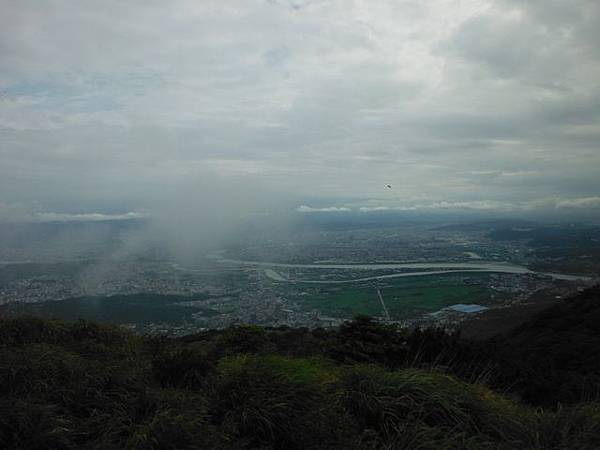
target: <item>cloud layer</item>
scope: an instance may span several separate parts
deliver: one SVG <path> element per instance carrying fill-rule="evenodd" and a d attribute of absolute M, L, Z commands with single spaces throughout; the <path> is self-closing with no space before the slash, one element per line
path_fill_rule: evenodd
<path fill-rule="evenodd" d="M 189 206 L 195 197 L 237 196 L 240 191 L 218 187 L 232 183 L 259 196 L 290 197 L 290 210 L 315 198 L 338 199 L 330 209 L 421 208 L 528 209 L 598 208 L 600 160 L 600 5 L 596 0 L 398 1 L 387 2 L 306 0 L 240 1 L 116 1 L 80 2 L 49 0 L 42 9 L 35 0 L 0 1 L 0 202 L 4 216 L 21 209 L 41 214 L 124 214 L 130 211 L 147 211 L 174 198 Z M 217 187 L 197 180 L 215 180 Z M 306 212 L 320 207 L 300 206 Z"/>

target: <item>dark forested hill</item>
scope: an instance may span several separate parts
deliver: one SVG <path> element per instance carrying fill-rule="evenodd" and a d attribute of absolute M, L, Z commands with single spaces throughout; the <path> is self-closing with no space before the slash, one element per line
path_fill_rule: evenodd
<path fill-rule="evenodd" d="M 498 342 L 503 352 L 502 356 L 506 373 L 501 374 L 509 381 L 518 378 L 526 400 L 535 403 L 548 404 L 558 402 L 566 403 L 595 398 L 600 394 L 600 288 L 596 287 L 585 291 L 537 314 L 531 319 L 518 327 Z"/>
<path fill-rule="evenodd" d="M 87 322 L 68 323 L 30 318 L 0 320 L 0 448 L 46 449 L 285 449 L 600 449 L 599 358 L 599 289 L 591 289 L 539 314 L 506 336 L 476 343 L 438 330 L 408 331 L 360 317 L 335 330 L 271 329 L 243 326 L 207 332 L 178 339 L 136 336 L 116 328 Z"/>

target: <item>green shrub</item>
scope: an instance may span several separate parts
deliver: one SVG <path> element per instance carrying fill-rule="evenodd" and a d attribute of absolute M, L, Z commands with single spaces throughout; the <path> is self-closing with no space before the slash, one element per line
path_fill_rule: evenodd
<path fill-rule="evenodd" d="M 267 337 L 267 334 L 264 328 L 253 325 L 241 325 L 224 330 L 222 334 L 216 339 L 215 346 L 217 352 L 222 355 L 231 355 L 241 353 L 253 353 L 264 352 L 268 350 L 274 350 Z"/>
<path fill-rule="evenodd" d="M 215 430 L 206 422 L 207 412 L 207 400 L 200 395 L 178 390 L 161 390 L 156 393 L 156 408 L 131 430 L 131 433 L 124 448 L 139 450 L 150 449 L 199 449 L 211 448 L 218 444 Z"/>
<path fill-rule="evenodd" d="M 543 450 L 564 450 L 568 449 L 587 450 L 596 450 L 600 448 L 600 404 L 596 403 L 578 405 L 571 408 L 560 408 L 555 411 L 540 411 L 537 417 L 537 423 L 535 428 L 536 448 Z"/>
<path fill-rule="evenodd" d="M 376 445 L 389 445 L 394 444 L 394 448 L 443 448 L 447 443 L 452 448 L 485 448 L 487 444 L 504 448 L 525 448 L 533 438 L 528 435 L 528 427 L 534 426 L 533 416 L 510 400 L 496 394 L 481 386 L 467 384 L 451 376 L 440 373 L 409 369 L 390 373 L 377 366 L 354 366 L 347 369 L 341 379 L 341 401 L 344 407 L 356 421 L 365 436 L 371 436 Z M 443 430 L 443 442 L 437 442 Z"/>
<path fill-rule="evenodd" d="M 473 376 L 483 365 L 480 348 L 438 331 L 407 333 L 363 317 L 337 330 L 262 329 L 251 325 L 209 332 L 183 339 L 137 337 L 121 330 L 87 322 L 68 323 L 27 318 L 0 322 L 0 448 L 15 449 L 286 449 L 504 450 L 513 449 L 543 450 L 600 449 L 600 404 L 586 403 L 538 410 L 473 381 Z M 539 379 L 529 392 L 547 382 L 546 393 L 561 379 L 568 380 L 563 390 L 573 400 L 577 387 L 586 391 L 585 398 L 592 396 L 595 386 L 578 383 L 580 373 L 570 374 L 563 370 L 558 378 Z M 520 359 L 514 367 L 497 367 L 501 375 L 495 383 L 524 382 L 542 369 L 526 366 L 526 359 Z M 585 380 L 593 380 L 595 359 L 587 362 Z M 520 384 L 515 392 L 523 392 Z"/>
<path fill-rule="evenodd" d="M 261 445 L 276 449 L 337 448 L 346 441 L 341 436 L 345 429 L 342 416 L 336 408 L 327 388 L 333 377 L 318 361 L 293 359 L 271 356 L 242 355 L 223 359 L 219 365 L 219 373 L 212 410 L 213 419 L 225 432 L 239 440 L 248 448 L 255 448 Z"/>
<path fill-rule="evenodd" d="M 205 386 L 206 377 L 214 372 L 216 368 L 215 363 L 208 354 L 206 347 L 202 342 L 173 346 L 170 345 L 163 348 L 154 355 L 152 359 L 152 371 L 155 378 L 163 387 L 179 387 L 193 389 L 199 389 Z"/>
<path fill-rule="evenodd" d="M 7 449 L 57 449 L 57 450 L 78 448 L 74 440 L 74 434 L 78 433 L 72 421 L 65 415 L 65 411 L 58 406 L 43 401 L 29 400 L 12 397 L 2 397 L 0 401 L 0 448 Z"/>

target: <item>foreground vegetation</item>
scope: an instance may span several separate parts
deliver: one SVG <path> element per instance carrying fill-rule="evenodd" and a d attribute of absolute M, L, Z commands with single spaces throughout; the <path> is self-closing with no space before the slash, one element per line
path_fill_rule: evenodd
<path fill-rule="evenodd" d="M 113 327 L 87 322 L 68 323 L 30 318 L 0 320 L 0 448 L 46 449 L 253 449 L 600 449 L 600 404 L 598 398 L 600 367 L 600 291 L 595 288 L 541 314 L 509 335 L 489 342 L 474 343 L 435 330 L 407 332 L 360 317 L 337 330 L 271 329 L 243 326 L 176 339 L 139 337 Z"/>

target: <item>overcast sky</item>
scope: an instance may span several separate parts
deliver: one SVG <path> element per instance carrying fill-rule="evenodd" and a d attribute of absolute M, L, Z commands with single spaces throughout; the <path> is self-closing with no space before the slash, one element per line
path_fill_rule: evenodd
<path fill-rule="evenodd" d="M 282 199 L 290 209 L 306 213 L 323 208 L 334 213 L 348 211 L 443 209 L 600 211 L 600 3 L 596 0 L 460 1 L 456 0 L 372 1 L 283 0 L 121 1 L 0 0 L 0 219 L 30 218 L 45 219 L 127 217 L 148 213 L 156 203 L 174 198 L 194 209 L 199 195 L 235 207 L 244 196 Z"/>

